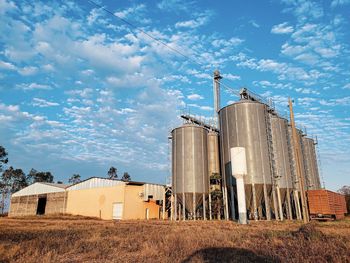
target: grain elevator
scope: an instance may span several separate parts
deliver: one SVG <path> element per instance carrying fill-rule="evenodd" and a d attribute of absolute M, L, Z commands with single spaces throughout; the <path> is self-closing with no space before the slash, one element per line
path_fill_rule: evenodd
<path fill-rule="evenodd" d="M 303 215 L 303 196 L 304 190 L 321 188 L 314 140 L 306 136 L 300 129 L 296 129 L 294 123 L 294 117 L 289 121 L 283 117 L 268 102 L 246 89 L 242 89 L 239 93 L 239 100 L 223 107 L 220 106 L 220 91 L 221 77 L 220 72 L 216 70 L 213 75 L 214 119 L 214 125 L 210 125 L 189 115 L 182 115 L 185 124 L 171 131 L 172 147 L 172 210 L 171 220 L 178 220 L 219 219 L 234 220 L 241 219 L 242 211 L 238 213 L 238 205 L 243 203 L 237 198 L 244 198 L 244 207 L 244 214 L 248 220 L 268 220 L 301 219 Z M 233 175 L 234 168 L 232 164 L 240 165 L 232 154 L 236 149 L 245 151 L 246 174 L 242 177 Z M 237 178 L 241 179 L 238 189 L 243 189 L 244 194 L 238 193 Z M 243 180 L 243 188 L 240 186 Z"/>

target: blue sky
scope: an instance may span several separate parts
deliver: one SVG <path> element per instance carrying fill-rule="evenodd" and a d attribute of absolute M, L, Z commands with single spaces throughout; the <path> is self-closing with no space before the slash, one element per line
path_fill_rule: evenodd
<path fill-rule="evenodd" d="M 211 73 L 218 68 L 224 77 L 223 82 L 237 90 L 244 86 L 266 97 L 272 98 L 281 114 L 287 114 L 287 96 L 294 98 L 296 118 L 299 127 L 305 127 L 309 136 L 318 136 L 323 175 L 327 188 L 335 190 L 350 182 L 350 113 L 349 28 L 350 0 L 314 1 L 299 0 L 263 1 L 181 1 L 175 0 L 143 1 L 98 1 L 101 5 L 190 58 L 186 59 L 86 1 L 18 1 L 0 0 L 0 143 L 9 151 L 10 164 L 27 172 L 32 168 L 52 172 L 57 180 L 67 181 L 74 172 L 85 178 L 92 176 L 105 176 L 111 164 L 118 168 L 120 174 L 128 170 L 133 180 L 164 183 L 169 175 L 169 151 L 167 138 L 170 130 L 181 123 L 178 116 L 185 109 L 209 122 L 213 113 Z M 237 99 L 235 94 L 222 90 L 222 107 Z"/>

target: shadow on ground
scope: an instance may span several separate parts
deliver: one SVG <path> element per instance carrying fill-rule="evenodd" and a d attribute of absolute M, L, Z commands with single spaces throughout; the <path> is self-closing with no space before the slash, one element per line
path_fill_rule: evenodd
<path fill-rule="evenodd" d="M 259 255 L 251 251 L 246 249 L 232 248 L 227 248 L 221 247 L 223 248 L 207 248 L 199 250 L 194 253 L 184 260 L 182 263 L 199 262 L 215 263 L 218 262 L 243 262 L 247 263 L 252 262 L 272 262 L 277 263 L 281 262 L 279 259 L 270 257 L 269 256 Z"/>

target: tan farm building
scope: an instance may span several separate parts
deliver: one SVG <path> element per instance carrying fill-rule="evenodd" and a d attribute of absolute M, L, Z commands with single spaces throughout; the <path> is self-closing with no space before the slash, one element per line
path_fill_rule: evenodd
<path fill-rule="evenodd" d="M 96 177 L 93 177 L 86 180 L 70 186 L 61 184 L 55 184 L 40 182 L 35 183 L 17 192 L 12 195 L 9 213 L 9 217 L 49 214 L 68 214 L 95 217 L 103 219 L 117 219 L 121 220 L 130 219 L 158 219 L 162 217 L 162 207 L 160 204 L 164 201 L 165 195 L 165 186 L 140 182 L 114 180 Z"/>

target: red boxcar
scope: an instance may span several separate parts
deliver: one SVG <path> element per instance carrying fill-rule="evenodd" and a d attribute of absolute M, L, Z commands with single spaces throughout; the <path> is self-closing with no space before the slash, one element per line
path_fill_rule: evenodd
<path fill-rule="evenodd" d="M 310 216 L 310 219 L 340 219 L 344 218 L 347 211 L 345 196 L 328 190 L 310 190 L 306 192 L 307 194 L 308 204 Z"/>

